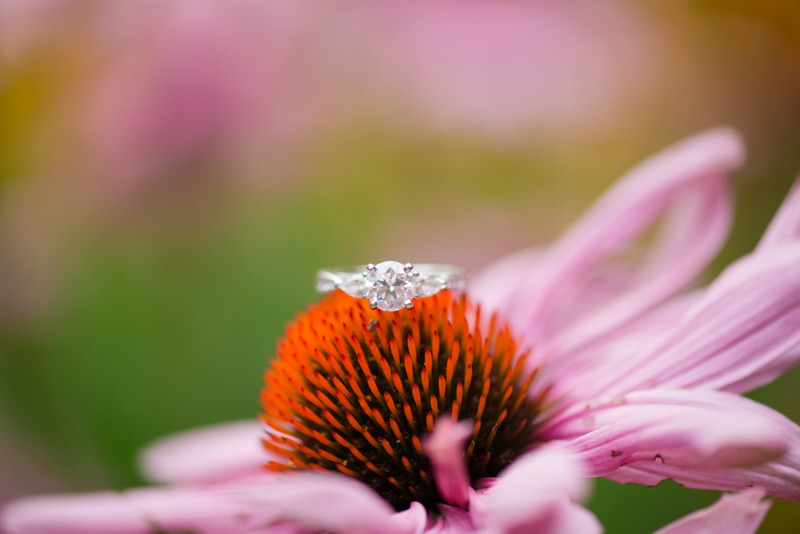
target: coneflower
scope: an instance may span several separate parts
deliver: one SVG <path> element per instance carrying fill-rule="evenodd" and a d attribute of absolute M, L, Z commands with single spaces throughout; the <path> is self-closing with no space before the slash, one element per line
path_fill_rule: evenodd
<path fill-rule="evenodd" d="M 475 277 L 469 299 L 445 293 L 415 301 L 414 308 L 389 313 L 369 309 L 368 301 L 334 292 L 292 322 L 265 377 L 262 420 L 206 429 L 167 439 L 148 448 L 143 455 L 146 476 L 169 486 L 116 493 L 29 498 L 9 505 L 2 518 L 9 534 L 149 534 L 156 531 L 210 534 L 270 534 L 335 532 L 339 534 L 601 534 L 601 524 L 580 502 L 587 497 L 586 476 L 653 485 L 668 477 L 688 487 L 740 492 L 664 528 L 659 534 L 714 532 L 754 534 L 770 506 L 764 495 L 800 501 L 800 427 L 775 411 L 740 395 L 777 377 L 800 361 L 800 182 L 794 187 L 754 252 L 733 263 L 705 289 L 683 292 L 723 244 L 730 218 L 726 172 L 743 162 L 743 146 L 734 131 L 718 128 L 682 142 L 635 169 L 602 198 L 587 215 L 548 250 L 521 253 L 505 259 Z M 620 253 L 668 207 L 681 213 L 648 262 L 612 272 L 605 261 Z"/>
<path fill-rule="evenodd" d="M 374 489 L 397 510 L 407 509 L 414 500 L 435 511 L 438 504 L 452 501 L 438 492 L 429 460 L 424 451 L 425 442 L 439 416 L 470 423 L 472 431 L 463 454 L 472 480 L 495 476 L 533 445 L 538 403 L 526 395 L 538 371 L 526 369 L 527 352 L 520 354 L 510 330 L 493 316 L 481 327 L 480 308 L 446 292 L 418 301 L 413 309 L 390 312 L 369 309 L 366 301 L 337 292 L 310 308 L 288 327 L 270 370 L 265 374 L 266 387 L 262 392 L 263 420 L 271 428 L 263 446 L 286 461 L 272 461 L 267 465 L 274 470 L 311 469 L 324 472 L 337 471 L 358 479 Z"/>

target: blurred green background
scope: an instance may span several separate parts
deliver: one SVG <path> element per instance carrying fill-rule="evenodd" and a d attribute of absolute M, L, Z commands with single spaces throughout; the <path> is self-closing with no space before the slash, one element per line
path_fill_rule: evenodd
<path fill-rule="evenodd" d="M 344 2 L 340 8 L 295 13 L 280 1 L 229 16 L 223 3 L 204 2 L 208 13 L 197 14 L 183 2 L 145 2 L 155 17 L 133 4 L 111 9 L 101 2 L 10 2 L 0 10 L 0 413 L 0 501 L 34 493 L 128 487 L 142 483 L 135 466 L 137 449 L 170 432 L 255 415 L 263 372 L 287 321 L 316 298 L 312 282 L 317 268 L 391 257 L 458 264 L 478 269 L 508 252 L 552 240 L 624 171 L 667 144 L 707 127 L 729 123 L 742 131 L 751 150 L 747 165 L 733 176 L 737 197 L 733 236 L 707 275 L 709 280 L 734 259 L 751 250 L 800 169 L 800 9 L 796 2 L 704 1 L 613 3 L 602 14 L 585 2 L 498 2 L 508 10 L 495 16 L 491 2 L 442 2 L 433 14 L 414 2 L 392 5 L 387 13 L 365 2 Z M 598 480 L 590 506 L 611 533 L 646 533 L 718 499 L 718 493 L 684 489 L 671 482 L 648 489 Z M 800 422 L 800 371 L 795 370 L 749 396 Z M 800 531 L 800 504 L 776 501 L 762 528 L 763 533 Z M 412 44 L 430 37 L 414 23 L 422 15 L 438 16 L 451 47 L 415 55 Z M 457 60 L 469 80 L 494 80 L 477 91 L 485 107 L 470 93 L 459 108 L 460 72 L 444 68 Z M 520 19 L 517 9 L 539 30 L 556 28 L 528 43 L 526 27 L 506 29 L 502 23 Z M 476 30 L 487 17 L 508 41 Z M 241 37 L 240 25 L 259 35 L 261 23 L 270 39 Z M 545 52 L 519 57 L 512 52 L 523 45 Z"/>

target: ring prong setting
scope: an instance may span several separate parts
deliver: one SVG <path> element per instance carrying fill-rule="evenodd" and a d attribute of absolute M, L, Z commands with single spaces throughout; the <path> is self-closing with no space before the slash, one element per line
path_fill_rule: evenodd
<path fill-rule="evenodd" d="M 413 303 L 411 299 L 406 299 L 404 303 L 405 308 L 410 309 L 411 309 L 414 307 Z"/>

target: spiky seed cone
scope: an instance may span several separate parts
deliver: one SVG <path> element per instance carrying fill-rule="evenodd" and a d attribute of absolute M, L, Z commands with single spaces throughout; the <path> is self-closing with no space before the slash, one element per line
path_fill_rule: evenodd
<path fill-rule="evenodd" d="M 416 302 L 414 309 L 389 312 L 369 309 L 365 300 L 353 298 L 337 291 L 306 311 L 287 327 L 285 338 L 279 342 L 277 357 L 264 375 L 266 387 L 261 392 L 262 416 L 270 430 L 263 442 L 266 449 L 284 459 L 267 464 L 273 470 L 312 469 L 325 472 L 338 471 L 358 479 L 375 489 L 397 510 L 404 510 L 415 500 L 433 511 L 443 500 L 436 488 L 431 468 L 421 446 L 439 416 L 472 422 L 474 430 L 464 452 L 472 480 L 496 475 L 516 457 L 531 446 L 539 404 L 526 396 L 537 371 L 522 374 L 527 353 L 520 355 L 508 329 L 492 317 L 485 335 L 480 331 L 480 309 L 445 292 Z"/>

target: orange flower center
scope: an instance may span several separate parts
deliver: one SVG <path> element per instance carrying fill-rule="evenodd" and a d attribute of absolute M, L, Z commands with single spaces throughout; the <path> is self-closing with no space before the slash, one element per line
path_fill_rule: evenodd
<path fill-rule="evenodd" d="M 338 471 L 358 479 L 373 488 L 399 511 L 418 501 L 433 511 L 443 500 L 435 486 L 429 460 L 423 453 L 423 442 L 438 416 L 470 421 L 474 429 L 463 454 L 473 481 L 496 475 L 532 444 L 539 403 L 526 395 L 537 371 L 523 373 L 527 352 L 520 355 L 507 326 L 500 326 L 493 316 L 482 334 L 480 311 L 463 298 L 455 299 L 447 292 L 416 301 L 414 309 L 389 312 L 369 309 L 365 300 L 353 298 L 337 291 L 290 323 L 265 378 L 266 387 L 261 392 L 262 418 L 270 428 L 264 447 L 284 460 L 268 462 L 271 470 L 312 469 L 325 472 Z"/>

